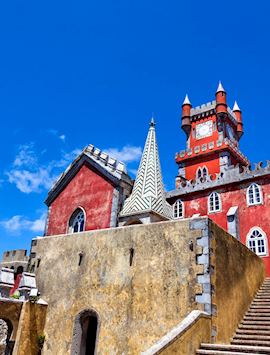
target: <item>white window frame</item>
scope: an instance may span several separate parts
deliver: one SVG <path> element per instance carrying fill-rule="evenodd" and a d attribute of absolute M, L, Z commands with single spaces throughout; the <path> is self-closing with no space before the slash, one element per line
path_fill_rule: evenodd
<path fill-rule="evenodd" d="M 86 221 L 86 215 L 85 210 L 81 207 L 80 206 L 76 208 L 71 215 L 68 222 L 68 233 L 78 233 L 83 232 L 85 231 Z M 79 214 L 81 214 L 82 213 L 84 217 L 84 222 L 82 231 L 78 230 L 77 232 L 74 232 L 74 223 Z M 76 215 L 74 215 L 76 211 L 77 211 Z"/>
<path fill-rule="evenodd" d="M 266 233 L 259 227 L 257 226 L 253 227 L 252 227 L 247 235 L 246 240 L 246 246 L 251 250 L 257 254 L 259 256 L 268 256 L 268 241 Z M 264 252 L 260 252 L 259 249 L 258 240 L 264 240 L 264 246 L 265 250 Z M 259 237 L 251 238 L 253 234 L 256 231 L 260 233 L 262 237 Z M 255 250 L 253 250 L 250 246 L 250 241 L 253 239 L 255 241 L 255 245 L 254 246 Z"/>
<path fill-rule="evenodd" d="M 185 214 L 184 207 L 184 202 L 180 199 L 178 199 L 178 201 L 177 199 L 173 205 L 173 213 L 174 219 L 180 219 L 184 218 L 184 212 Z M 183 214 L 179 215 L 179 208 L 181 206 L 182 213 Z M 177 213 L 174 212 L 177 211 Z"/>
<path fill-rule="evenodd" d="M 221 196 L 219 192 L 213 191 L 213 193 L 212 191 L 208 197 L 208 212 L 209 214 L 214 213 L 220 212 L 222 211 L 222 207 Z M 213 205 L 211 208 L 211 196 L 215 196 L 213 198 Z M 216 208 L 216 197 L 218 200 L 218 208 Z"/>
<path fill-rule="evenodd" d="M 246 193 L 246 197 L 247 205 L 250 206 L 259 205 L 263 204 L 263 196 L 261 186 L 256 183 L 251 183 L 247 189 Z M 258 189 L 259 195 L 259 201 L 256 201 L 256 189 Z M 253 198 L 253 202 L 249 200 L 251 196 Z M 250 190 L 251 192 L 252 195 L 250 195 Z"/>

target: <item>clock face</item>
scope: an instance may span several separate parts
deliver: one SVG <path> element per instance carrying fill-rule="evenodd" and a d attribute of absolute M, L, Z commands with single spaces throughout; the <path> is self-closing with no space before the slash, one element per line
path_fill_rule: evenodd
<path fill-rule="evenodd" d="M 212 135 L 213 129 L 213 125 L 212 121 L 208 121 L 197 125 L 196 128 L 196 139 L 199 139 L 207 137 Z"/>

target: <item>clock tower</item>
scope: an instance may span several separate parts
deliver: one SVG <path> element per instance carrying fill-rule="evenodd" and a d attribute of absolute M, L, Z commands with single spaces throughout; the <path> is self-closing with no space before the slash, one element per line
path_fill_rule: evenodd
<path fill-rule="evenodd" d="M 239 141 L 243 133 L 242 114 L 240 109 L 236 101 L 232 110 L 227 104 L 227 100 L 226 93 L 220 81 L 213 101 L 194 108 L 192 106 L 187 95 L 182 105 L 182 128 L 186 134 L 186 150 L 176 154 L 176 162 L 179 168 L 176 180 L 176 186 L 178 187 L 179 183 L 184 180 L 202 179 L 207 175 L 213 175 L 213 179 L 216 173 L 220 173 L 230 166 L 238 164 L 242 166 L 248 166 L 250 163 L 247 158 L 243 155 L 239 149 Z"/>

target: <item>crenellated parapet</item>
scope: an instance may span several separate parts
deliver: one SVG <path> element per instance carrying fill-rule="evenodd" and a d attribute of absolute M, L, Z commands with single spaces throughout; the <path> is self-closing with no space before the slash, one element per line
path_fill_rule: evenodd
<path fill-rule="evenodd" d="M 193 148 L 188 148 L 190 149 L 180 151 L 180 152 L 175 155 L 176 162 L 181 162 L 194 157 L 198 156 L 202 156 L 202 154 L 208 154 L 214 151 L 220 151 L 223 149 L 229 150 L 235 155 L 242 161 L 243 165 L 249 165 L 250 163 L 248 159 L 240 150 L 236 144 L 235 144 L 230 140 L 226 138 L 223 140 L 211 141 L 211 142 L 198 145 Z"/>
<path fill-rule="evenodd" d="M 248 181 L 253 179 L 260 178 L 265 176 L 270 175 L 270 161 L 267 160 L 265 165 L 261 162 L 254 164 L 254 168 L 251 169 L 250 165 L 242 167 L 238 166 L 231 166 L 220 173 L 192 180 L 185 180 L 180 182 L 178 188 L 167 193 L 167 198 L 178 196 L 209 189 L 219 188 L 225 185 L 242 182 Z"/>
<path fill-rule="evenodd" d="M 121 178 L 123 174 L 127 175 L 126 165 L 122 162 L 110 156 L 104 151 L 103 151 L 91 144 L 82 150 L 82 151 L 77 157 L 56 180 L 49 193 L 53 192 L 57 187 L 62 180 L 82 158 L 83 156 L 87 156 L 96 162 L 99 166 L 118 179 L 122 179 Z"/>

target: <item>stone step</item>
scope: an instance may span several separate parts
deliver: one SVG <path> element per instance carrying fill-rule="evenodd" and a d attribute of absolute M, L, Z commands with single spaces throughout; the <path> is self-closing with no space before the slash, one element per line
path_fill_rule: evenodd
<path fill-rule="evenodd" d="M 257 340 L 251 339 L 250 340 L 246 339 L 233 339 L 231 343 L 233 345 L 251 345 L 255 346 L 255 345 L 259 347 L 262 346 L 270 347 L 270 341 Z"/>
<path fill-rule="evenodd" d="M 270 313 L 268 312 L 259 312 L 261 313 L 257 312 L 259 313 L 253 312 L 249 312 L 243 317 L 252 317 L 250 318 L 254 317 L 258 318 L 259 317 L 265 318 L 270 317 Z"/>
<path fill-rule="evenodd" d="M 260 310 L 250 310 L 245 314 L 248 315 L 256 315 L 254 316 L 260 315 L 262 314 L 263 316 L 268 315 L 270 316 L 270 312 L 267 308 L 267 310 L 263 309 L 258 309 Z"/>
<path fill-rule="evenodd" d="M 202 343 L 201 346 L 200 350 L 204 350 L 223 351 L 229 351 L 233 352 L 234 355 L 236 353 L 234 352 L 247 353 L 266 354 L 270 354 L 270 347 L 261 347 L 253 346 L 247 345 L 249 346 L 237 345 L 217 344 L 210 344 Z"/>
<path fill-rule="evenodd" d="M 252 333 L 254 334 L 236 334 L 233 338 L 233 340 L 239 339 L 256 340 L 269 341 L 269 345 L 270 343 L 270 336 L 264 335 L 259 335 Z"/>
<path fill-rule="evenodd" d="M 248 354 L 261 355 L 266 355 L 270 354 L 270 353 L 264 353 L 252 352 L 248 351 L 248 352 L 229 351 L 225 350 L 225 351 L 214 350 L 208 349 L 209 350 L 204 349 L 200 349 L 196 351 L 196 354 L 199 355 L 244 355 Z"/>
<path fill-rule="evenodd" d="M 236 334 L 245 334 L 249 335 L 247 334 L 256 335 L 266 335 L 270 336 L 270 328 L 269 326 L 269 330 L 262 330 L 255 327 L 254 328 L 256 329 L 240 329 L 242 328 L 237 329 Z"/>
<path fill-rule="evenodd" d="M 269 310 L 270 309 L 270 305 L 268 304 L 267 304 L 263 306 L 261 304 L 257 305 L 258 304 L 255 304 L 251 305 L 249 309 L 260 309 L 261 308 Z"/>
<path fill-rule="evenodd" d="M 270 321 L 270 316 L 264 313 L 261 313 L 257 314 L 248 314 L 244 316 L 244 320 L 257 320 Z"/>
<path fill-rule="evenodd" d="M 258 325 L 265 326 L 270 326 L 269 322 L 265 321 L 257 320 L 253 321 L 255 320 L 251 321 L 253 320 L 245 320 L 243 321 L 242 321 L 240 325 L 244 325 L 243 326 L 247 325 L 260 326 Z"/>
<path fill-rule="evenodd" d="M 252 302 L 251 307 L 256 306 L 269 306 L 270 304 L 270 302 L 267 302 L 263 300 L 258 300 L 260 301 L 253 301 L 253 304 Z"/>
<path fill-rule="evenodd" d="M 244 324 L 245 325 L 241 324 L 240 324 L 238 329 L 255 330 L 269 330 L 270 332 L 270 324 L 264 325 L 256 325 L 258 324 L 254 325 Z"/>

